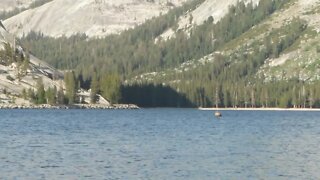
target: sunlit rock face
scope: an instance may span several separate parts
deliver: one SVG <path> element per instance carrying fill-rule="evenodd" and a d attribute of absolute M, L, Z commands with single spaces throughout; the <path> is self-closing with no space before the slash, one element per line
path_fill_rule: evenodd
<path fill-rule="evenodd" d="M 17 15 L 5 21 L 4 23 L 10 32 L 20 36 L 26 34 L 32 30 L 41 32 L 46 35 L 54 37 L 66 36 L 70 36 L 77 33 L 84 33 L 91 37 L 102 37 L 110 34 L 117 33 L 141 23 L 148 19 L 166 12 L 171 8 L 182 5 L 186 0 L 173 0 L 171 1 L 163 0 L 85 0 L 53 0 L 53 1 L 45 4 L 37 8 L 28 10 Z"/>

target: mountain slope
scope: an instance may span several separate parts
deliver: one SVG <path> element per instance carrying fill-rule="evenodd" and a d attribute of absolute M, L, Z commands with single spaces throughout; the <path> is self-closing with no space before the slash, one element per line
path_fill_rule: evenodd
<path fill-rule="evenodd" d="M 170 68 L 163 71 L 145 73 L 137 76 L 126 82 L 130 84 L 135 82 L 144 83 L 165 83 L 187 94 L 189 98 L 200 106 L 207 106 L 215 99 L 214 95 L 217 87 L 220 96 L 219 104 L 226 106 L 246 106 L 249 104 L 256 106 L 255 101 L 259 102 L 259 106 L 303 107 L 319 104 L 320 95 L 318 90 L 320 77 L 320 63 L 319 59 L 320 53 L 319 39 L 320 25 L 319 19 L 320 3 L 316 0 L 297 0 L 290 3 L 280 11 L 276 12 L 261 23 L 255 26 L 215 51 L 199 59 L 192 59 L 174 68 Z M 270 41 L 270 50 L 271 54 L 266 57 L 262 58 L 263 62 L 257 62 L 266 47 L 265 41 Z M 294 17 L 299 17 L 303 27 L 307 26 L 307 28 L 298 30 Z"/>
<path fill-rule="evenodd" d="M 42 80 L 45 89 L 56 87 L 57 88 L 64 88 L 64 84 L 62 80 L 63 74 L 46 63 L 31 55 L 30 56 L 25 52 L 21 46 L 17 45 L 13 36 L 0 26 L 0 103 L 12 103 L 23 104 L 27 105 L 31 103 L 29 100 L 25 100 L 21 98 L 21 94 L 28 89 L 35 90 L 37 85 L 38 80 Z M 15 48 L 15 53 L 12 52 Z"/>
<path fill-rule="evenodd" d="M 227 9 L 230 11 L 217 20 L 211 17 L 220 10 L 215 8 L 214 1 L 199 1 L 192 6 L 179 11 L 178 16 L 174 13 L 151 20 L 142 25 L 118 35 L 95 40 L 80 36 L 56 39 L 42 36 L 41 34 L 31 34 L 23 40 L 26 44 L 30 44 L 33 51 L 53 64 L 62 68 L 75 68 L 87 88 L 93 72 L 102 73 L 117 72 L 125 79 L 125 91 L 139 99 L 154 101 L 162 99 L 161 86 L 153 88 L 147 84 L 156 84 L 167 85 L 184 95 L 194 104 L 198 106 L 211 106 L 214 101 L 225 107 L 252 106 L 275 106 L 287 107 L 306 106 L 307 101 L 311 107 L 320 106 L 319 73 L 319 57 L 320 47 L 316 47 L 319 39 L 319 2 L 315 0 L 260 0 L 258 4 L 249 4 L 245 1 L 240 1 Z M 172 29 L 173 36 L 168 41 L 158 37 L 169 29 Z M 184 19 L 190 17 L 187 28 L 178 26 Z M 139 89 L 145 92 L 140 96 Z M 199 24 L 195 23 L 196 19 L 200 19 Z M 235 1 L 224 1 L 231 4 Z M 155 101 L 148 104 L 157 104 Z"/>
<path fill-rule="evenodd" d="M 234 5 L 239 2 L 245 2 L 247 5 L 250 1 L 254 4 L 258 4 L 259 0 L 224 0 L 225 1 L 217 0 L 206 0 L 194 10 L 187 13 L 182 17 L 179 19 L 178 24 L 177 30 L 189 31 L 191 29 L 196 26 L 198 26 L 204 23 L 209 17 L 213 18 L 214 22 L 217 22 L 228 13 L 229 7 L 232 5 Z M 175 32 L 174 32 L 172 28 L 167 31 L 160 36 L 165 39 L 173 37 Z"/>
<path fill-rule="evenodd" d="M 70 36 L 77 33 L 84 33 L 90 36 L 101 37 L 113 33 L 117 33 L 141 23 L 150 18 L 166 12 L 173 6 L 179 6 L 187 0 L 178 0 L 168 1 L 164 0 L 152 1 L 149 2 L 144 0 L 97 0 L 53 0 L 53 1 L 34 9 L 28 10 L 11 18 L 6 20 L 4 23 L 8 30 L 8 31 L 21 37 L 24 34 L 28 34 L 31 30 L 41 32 L 46 35 L 54 37 L 66 36 Z"/>
<path fill-rule="evenodd" d="M 191 70 L 205 64 L 210 64 L 214 62 L 218 54 L 230 55 L 234 53 L 239 49 L 244 48 L 250 48 L 250 44 L 252 44 L 263 40 L 267 34 L 273 32 L 276 28 L 280 28 L 292 21 L 293 17 L 299 17 L 305 21 L 308 26 L 308 30 L 297 40 L 293 46 L 285 51 L 276 58 L 269 58 L 257 73 L 257 77 L 263 75 L 267 82 L 275 78 L 279 80 L 283 78 L 287 79 L 298 78 L 303 81 L 310 80 L 319 80 L 319 69 L 317 64 L 320 64 L 318 60 L 320 48 L 317 44 L 320 37 L 320 17 L 319 13 L 320 7 L 320 2 L 316 0 L 299 0 L 294 2 L 282 11 L 278 12 L 274 14 L 262 23 L 255 26 L 237 38 L 225 45 L 224 47 L 201 58 L 196 60 L 190 60 L 182 64 L 177 67 L 160 72 L 155 72 L 143 74 L 135 77 L 136 80 L 142 81 L 144 78 L 152 81 L 156 78 L 170 75 Z M 212 15 L 209 12 L 207 15 L 198 17 L 197 15 L 194 17 L 205 19 Z M 301 72 L 297 74 L 297 70 Z M 213 8 L 209 6 L 208 9 Z"/>
<path fill-rule="evenodd" d="M 277 58 L 271 58 L 262 66 L 257 74 L 259 76 L 263 75 L 266 80 L 269 81 L 272 79 L 278 79 L 276 80 L 284 79 L 288 80 L 294 78 L 296 78 L 302 81 L 315 81 L 320 80 L 319 71 L 320 73 L 320 66 L 319 56 L 320 51 L 319 47 L 318 42 L 320 38 L 320 17 L 318 12 L 316 11 L 320 10 L 320 4 L 317 0 L 313 0 L 303 1 L 298 1 L 284 12 L 275 16 L 272 22 L 278 22 L 276 23 L 269 22 L 270 27 L 276 27 L 280 25 L 280 23 L 284 23 L 292 18 L 290 15 L 295 15 L 303 19 L 307 22 L 308 26 L 308 30 L 289 48 Z"/>

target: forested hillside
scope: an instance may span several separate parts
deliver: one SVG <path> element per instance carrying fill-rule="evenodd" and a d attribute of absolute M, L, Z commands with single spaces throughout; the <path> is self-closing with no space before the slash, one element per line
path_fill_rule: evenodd
<path fill-rule="evenodd" d="M 152 19 L 141 25 L 117 35 L 113 35 L 100 39 L 91 39 L 81 34 L 70 37 L 53 38 L 47 37 L 40 33 L 33 32 L 22 38 L 21 41 L 27 49 L 56 67 L 62 69 L 74 69 L 82 87 L 91 88 L 94 73 L 97 77 L 98 84 L 96 91 L 107 93 L 106 86 L 102 85 L 109 74 L 116 74 L 123 83 L 120 97 L 122 102 L 136 103 L 142 106 L 213 106 L 216 102 L 220 106 L 231 107 L 320 107 L 320 84 L 317 78 L 301 78 L 301 76 L 288 75 L 271 74 L 278 71 L 267 64 L 271 62 L 279 62 L 286 55 L 302 48 L 302 44 L 308 44 L 308 39 L 316 38 L 318 34 L 308 19 L 309 15 L 316 14 L 318 3 L 306 12 L 299 12 L 301 16 L 285 19 L 281 19 L 286 13 L 302 6 L 300 0 L 261 0 L 258 5 L 241 1 L 235 5 L 229 7 L 229 11 L 223 18 L 216 22 L 211 16 L 202 24 L 187 31 L 178 28 L 179 18 L 187 15 L 202 4 L 205 0 L 196 0 L 174 9 L 164 15 Z M 170 28 L 175 30 L 175 36 L 169 39 L 162 39 L 160 35 Z M 310 73 L 316 73 L 318 68 L 318 62 L 314 61 L 315 68 Z M 193 22 L 191 15 L 189 24 Z M 283 66 L 275 66 L 279 69 Z M 309 48 L 308 52 L 314 50 Z M 317 57 L 317 53 L 313 53 Z"/>

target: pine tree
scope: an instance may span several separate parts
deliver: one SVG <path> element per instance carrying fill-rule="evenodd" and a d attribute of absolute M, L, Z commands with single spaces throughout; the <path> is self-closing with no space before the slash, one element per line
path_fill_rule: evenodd
<path fill-rule="evenodd" d="M 39 104 L 44 104 L 46 103 L 46 99 L 44 86 L 42 78 L 39 78 L 37 81 L 36 90 L 37 88 L 36 99 L 36 103 Z"/>
<path fill-rule="evenodd" d="M 48 104 L 52 105 L 56 104 L 56 92 L 57 94 L 56 89 L 55 87 L 53 88 L 48 88 L 48 90 L 46 92 L 46 99 Z"/>
<path fill-rule="evenodd" d="M 120 93 L 121 84 L 119 76 L 115 74 L 110 74 L 112 75 L 106 75 L 100 80 L 101 84 L 101 88 L 102 96 L 108 100 L 112 103 L 118 103 L 121 98 L 121 91 Z"/>
<path fill-rule="evenodd" d="M 66 87 L 66 96 L 68 100 L 68 104 L 74 104 L 76 101 L 76 94 L 78 89 L 77 86 L 78 85 L 77 80 L 73 71 L 71 72 L 66 72 L 64 76 L 64 79 Z"/>
<path fill-rule="evenodd" d="M 62 88 L 60 88 L 57 93 L 57 104 L 62 105 L 62 104 L 66 104 L 66 102 L 64 92 Z"/>
<path fill-rule="evenodd" d="M 98 78 L 96 73 L 94 73 L 91 81 L 90 90 L 91 88 L 90 99 L 91 103 L 96 103 L 98 99 L 97 100 L 98 96 L 97 95 L 99 91 L 99 83 Z"/>

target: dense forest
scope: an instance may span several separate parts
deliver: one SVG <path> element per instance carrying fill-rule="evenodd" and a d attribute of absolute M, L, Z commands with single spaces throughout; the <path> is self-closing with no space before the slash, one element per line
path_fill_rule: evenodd
<path fill-rule="evenodd" d="M 73 69 L 81 88 L 92 89 L 98 93 L 102 93 L 106 97 L 110 98 L 108 85 L 104 85 L 106 81 L 114 81 L 118 84 L 143 73 L 160 71 L 176 67 L 185 62 L 203 57 L 222 48 L 227 44 L 287 5 L 292 0 L 261 0 L 257 6 L 250 3 L 239 2 L 235 5 L 230 7 L 227 15 L 217 22 L 210 16 L 202 25 L 191 28 L 190 34 L 176 28 L 178 19 L 201 4 L 204 0 L 196 0 L 172 10 L 168 13 L 159 17 L 148 20 L 143 24 L 117 35 L 113 35 L 100 39 L 89 39 L 85 34 L 80 34 L 69 37 L 51 38 L 36 32 L 32 32 L 20 40 L 23 46 L 34 54 L 60 69 Z M 185 72 L 166 77 L 158 77 L 152 82 L 135 82 L 125 83 L 121 86 L 115 85 L 118 92 L 113 92 L 115 102 L 135 103 L 141 106 L 177 106 L 181 107 L 200 106 L 211 106 L 217 103 L 221 106 L 226 107 L 320 107 L 320 101 L 319 82 L 302 82 L 297 79 L 286 79 L 265 82 L 263 77 L 256 77 L 257 70 L 264 64 L 266 59 L 277 57 L 294 43 L 307 29 L 306 23 L 298 18 L 294 18 L 291 22 L 284 26 L 274 30 L 266 36 L 263 40 L 252 43 L 250 47 L 246 45 L 229 55 L 218 54 L 213 63 Z M 176 33 L 175 37 L 165 40 L 158 37 L 169 28 L 175 29 Z M 190 24 L 192 24 L 192 16 L 189 16 Z M 169 83 L 178 80 L 180 83 Z"/>

